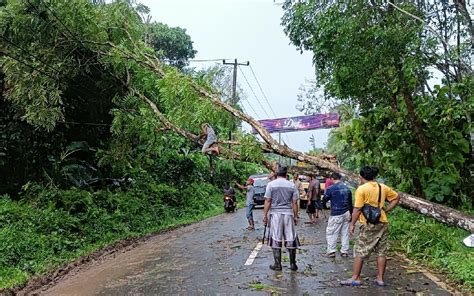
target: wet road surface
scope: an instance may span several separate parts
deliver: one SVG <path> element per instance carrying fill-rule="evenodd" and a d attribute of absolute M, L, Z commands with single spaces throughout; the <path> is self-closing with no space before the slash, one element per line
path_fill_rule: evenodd
<path fill-rule="evenodd" d="M 267 295 L 271 294 L 304 295 L 415 295 L 450 295 L 423 274 L 404 269 L 405 263 L 393 259 L 389 260 L 386 275 L 387 288 L 376 288 L 372 283 L 376 274 L 374 260 L 363 268 L 364 287 L 341 287 L 338 281 L 350 277 L 353 258 L 342 258 L 338 255 L 335 259 L 325 257 L 325 219 L 319 219 L 316 225 L 303 224 L 308 219 L 305 213 L 301 213 L 300 222 L 297 228 L 302 246 L 297 255 L 298 272 L 289 271 L 288 253 L 283 252 L 283 272 L 274 272 L 267 267 L 273 261 L 271 249 L 264 244 L 251 265 L 244 265 L 252 252 L 261 240 L 264 228 L 262 224 L 263 210 L 258 208 L 253 212 L 257 222 L 255 231 L 246 231 L 245 209 L 241 209 L 236 213 L 226 214 L 212 218 L 193 225 L 155 236 L 133 249 L 68 276 L 55 286 L 45 291 L 36 291 L 43 295 Z"/>

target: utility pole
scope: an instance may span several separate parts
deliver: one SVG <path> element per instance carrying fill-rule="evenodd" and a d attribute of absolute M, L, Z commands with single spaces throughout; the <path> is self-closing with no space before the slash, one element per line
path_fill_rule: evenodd
<path fill-rule="evenodd" d="M 279 141 L 279 145 L 281 145 L 281 133 L 279 132 L 278 134 L 279 138 L 278 143 Z M 279 156 L 279 163 L 280 165 L 282 161 L 282 157 L 280 154 Z"/>
<path fill-rule="evenodd" d="M 226 62 L 225 58 L 223 61 L 223 65 L 233 65 L 234 67 L 233 72 L 233 76 L 232 95 L 231 103 L 230 105 L 234 107 L 237 103 L 237 92 L 236 94 L 237 88 L 237 68 L 239 65 L 244 66 L 249 66 L 249 61 L 248 61 L 245 63 L 238 63 L 237 59 L 233 59 L 235 60 L 232 62 Z"/>
<path fill-rule="evenodd" d="M 245 63 L 238 63 L 237 59 L 234 59 L 234 62 L 228 62 L 226 62 L 225 58 L 223 61 L 223 65 L 234 65 L 233 74 L 232 93 L 232 97 L 230 103 L 231 106 L 234 107 L 238 104 L 237 98 L 237 67 L 240 65 L 245 66 L 249 66 L 249 60 Z M 232 133 L 230 130 L 228 135 L 230 142 L 232 139 Z M 229 147 L 230 149 L 230 145 L 229 143 Z"/>

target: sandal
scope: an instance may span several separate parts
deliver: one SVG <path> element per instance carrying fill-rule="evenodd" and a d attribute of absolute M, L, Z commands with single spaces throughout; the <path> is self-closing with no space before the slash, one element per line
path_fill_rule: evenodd
<path fill-rule="evenodd" d="M 381 281 L 383 282 L 379 282 L 378 280 L 375 280 L 374 283 L 377 287 L 385 287 L 388 286 L 384 283 L 386 282 Z"/>
<path fill-rule="evenodd" d="M 336 257 L 336 253 L 334 252 L 326 254 L 327 257 L 331 258 L 335 258 Z"/>
<path fill-rule="evenodd" d="M 248 225 L 247 230 L 251 231 L 255 229 L 254 227 L 250 226 L 249 227 Z"/>
<path fill-rule="evenodd" d="M 341 257 L 345 258 L 349 257 L 349 254 L 347 253 L 341 253 Z"/>
<path fill-rule="evenodd" d="M 351 278 L 346 280 L 340 281 L 340 284 L 343 286 L 360 286 L 362 285 L 361 281 L 359 281 L 355 280 Z"/>

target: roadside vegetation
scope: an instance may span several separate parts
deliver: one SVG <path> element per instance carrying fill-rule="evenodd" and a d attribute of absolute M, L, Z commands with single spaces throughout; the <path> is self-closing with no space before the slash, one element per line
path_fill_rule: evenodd
<path fill-rule="evenodd" d="M 120 240 L 158 232 L 169 227 L 194 222 L 222 212 L 221 196 L 214 186 L 207 185 L 189 184 L 188 188 L 180 190 L 161 184 L 153 184 L 144 188 L 141 182 L 139 188 L 135 187 L 125 192 L 113 192 L 105 191 L 89 192 L 76 189 L 64 190 L 55 190 L 39 187 L 28 191 L 27 196 L 20 201 L 13 201 L 4 195 L 0 201 L 0 222 L 2 226 L 0 233 L 0 289 L 11 288 L 24 284 L 32 275 L 39 275 L 52 270 L 81 256 L 87 255 L 101 248 L 112 244 Z M 181 198 L 183 202 L 176 203 Z"/>
<path fill-rule="evenodd" d="M 186 30 L 150 21 L 148 8 L 133 1 L 40 1 L 0 0 L 0 128 L 0 289 L 19 287 L 35 276 L 41 275 L 71 261 L 121 240 L 158 232 L 172 226 L 194 222 L 222 212 L 222 189 L 224 182 L 243 181 L 248 175 L 264 171 L 260 166 L 235 160 L 211 159 L 202 155 L 200 146 L 168 130 L 154 117 L 153 112 L 126 88 L 114 72 L 129 66 L 127 60 L 100 57 L 81 40 L 108 40 L 129 48 L 139 44 L 164 61 L 172 75 L 167 79 L 160 79 L 141 69 L 129 69 L 129 84 L 155 96 L 155 102 L 168 119 L 198 134 L 202 123 L 210 123 L 220 138 L 226 139 L 231 131 L 237 139 L 239 121 L 211 105 L 197 101 L 195 95 L 184 90 L 183 84 L 175 78 L 184 72 L 204 86 L 218 93 L 227 93 L 231 87 L 228 70 L 219 68 L 197 71 L 188 67 L 188 60 L 197 53 Z M 239 152 L 250 157 L 252 151 L 243 147 Z"/>
<path fill-rule="evenodd" d="M 429 270 L 441 273 L 442 277 L 446 277 L 459 288 L 465 291 L 474 291 L 474 251 L 463 244 L 462 240 L 470 234 L 467 231 L 442 224 L 431 218 L 401 208 L 397 208 L 389 214 L 390 232 L 390 237 L 393 241 L 392 247 L 392 251 L 399 252 L 416 263 L 427 266 Z M 418 270 L 416 266 L 413 266 L 414 270 Z"/>
<path fill-rule="evenodd" d="M 291 41 L 299 50 L 312 52 L 316 76 L 314 84 L 305 86 L 301 91 L 297 108 L 306 113 L 338 112 L 341 118 L 341 125 L 330 132 L 326 151 L 337 156 L 342 167 L 356 172 L 364 165 L 379 166 L 384 182 L 400 191 L 472 213 L 474 190 L 473 184 L 474 156 L 470 135 L 474 130 L 471 119 L 474 108 L 473 84 L 474 80 L 471 60 L 474 37 L 472 18 L 465 1 L 359 1 L 355 3 L 309 0 L 295 2 L 285 1 L 282 22 L 285 32 Z M 470 233 L 441 224 L 420 214 L 397 208 L 391 215 L 391 237 L 397 250 L 419 263 L 444 272 L 454 281 L 463 285 L 467 289 L 473 289 L 474 251 L 464 246 L 461 241 Z"/>
<path fill-rule="evenodd" d="M 221 212 L 221 188 L 225 181 L 244 180 L 249 174 L 263 172 L 258 163 L 263 160 L 263 154 L 254 136 L 241 134 L 238 128 L 241 122 L 198 95 L 192 84 L 217 94 L 238 109 L 241 93 L 231 101 L 229 71 L 218 67 L 199 71 L 189 67 L 189 60 L 196 54 L 191 37 L 182 29 L 151 21 L 148 8 L 134 1 L 73 0 L 40 1 L 0 0 L 0 216 L 0 289 L 20 286 L 29 279 L 119 240 L 156 232 L 171 226 L 196 221 Z M 283 25 L 292 42 L 301 49 L 313 51 L 318 82 L 302 99 L 304 112 L 339 111 L 343 125 L 331 133 L 328 146 L 331 153 L 336 153 L 344 168 L 355 169 L 368 163 L 380 166 L 389 183 L 407 192 L 455 207 L 471 208 L 472 183 L 469 179 L 473 153 L 467 137 L 472 130 L 469 111 L 474 107 L 472 70 L 466 66 L 469 44 L 464 10 L 459 6 L 447 6 L 441 1 L 433 8 L 429 1 L 404 2 L 402 8 L 423 18 L 438 16 L 440 21 L 430 20 L 429 25 L 438 26 L 442 36 L 459 36 L 455 49 L 443 48 L 449 42 L 427 33 L 426 27 L 405 13 L 373 1 L 359 2 L 353 6 L 343 3 L 312 1 L 291 4 L 287 0 Z M 461 260 L 473 255 L 459 246 L 461 231 L 438 224 L 420 215 L 399 210 L 394 212 L 392 237 L 408 257 L 452 273 L 453 280 L 472 288 L 472 260 Z M 170 129 L 163 118 L 177 127 L 198 135 L 202 123 L 211 123 L 220 139 L 231 139 L 242 143 L 231 150 L 242 160 L 209 159 L 201 154 L 200 146 Z M 442 77 L 437 86 L 427 89 L 434 67 Z M 147 63 L 147 59 L 164 63 L 158 72 L 150 70 L 156 63 Z M 163 117 L 158 119 L 157 112 L 149 108 L 154 104 Z M 317 109 L 321 100 L 331 105 Z M 317 97 L 322 88 L 325 97 Z M 150 98 L 151 105 L 140 94 Z"/>
<path fill-rule="evenodd" d="M 176 176 L 176 182 L 161 182 L 158 176 L 143 172 L 133 176 L 126 188 L 116 189 L 104 189 L 93 191 L 76 188 L 62 189 L 35 183 L 27 183 L 20 192 L 20 196 L 13 199 L 7 195 L 0 196 L 0 289 L 12 288 L 22 285 L 33 276 L 43 274 L 71 261 L 121 240 L 159 232 L 170 227 L 195 222 L 223 212 L 221 189 L 213 181 L 197 178 L 193 175 Z M 233 165 L 223 161 L 224 165 L 219 165 L 214 176 L 217 180 L 229 179 L 239 180 L 240 175 L 245 176 L 261 169 L 256 166 L 241 164 Z M 199 169 L 206 173 L 207 164 L 204 159 Z M 233 167 L 234 171 L 226 170 Z M 184 176 L 192 178 L 187 180 Z"/>

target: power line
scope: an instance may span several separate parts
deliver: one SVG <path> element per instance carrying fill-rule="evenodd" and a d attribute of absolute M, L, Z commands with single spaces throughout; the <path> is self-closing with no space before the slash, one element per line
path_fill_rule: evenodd
<path fill-rule="evenodd" d="M 266 101 L 266 102 L 270 109 L 274 117 L 276 118 L 277 116 L 272 107 L 272 106 L 269 101 L 268 98 L 263 90 L 259 81 L 252 66 L 250 64 L 250 69 L 257 84 L 262 94 Z M 284 134 L 286 135 L 284 135 L 286 139 L 288 144 L 290 144 L 290 141 L 288 135 Z"/>
<path fill-rule="evenodd" d="M 251 91 L 255 97 L 258 103 L 267 117 L 270 118 L 270 115 L 268 114 L 266 110 L 263 106 L 256 94 L 249 82 L 247 78 L 242 70 L 240 66 L 238 67 L 245 80 Z"/>
<path fill-rule="evenodd" d="M 111 124 L 101 123 L 80 122 L 70 121 L 59 121 L 56 123 L 65 124 L 83 125 L 90 126 L 97 126 L 108 127 L 112 126 Z M 1 119 L 7 119 L 9 120 L 24 121 L 19 118 L 1 117 L 0 118 Z"/>
<path fill-rule="evenodd" d="M 246 101 L 249 106 L 254 113 L 256 117 L 256 118 L 260 117 L 259 115 L 255 110 L 252 105 L 247 99 L 242 99 L 245 101 Z M 242 105 L 243 107 L 243 104 Z"/>
<path fill-rule="evenodd" d="M 60 86 L 64 81 L 59 80 L 59 78 L 55 77 L 43 70 L 28 63 L 24 60 L 18 57 L 5 52 L 3 52 L 4 55 L 20 63 L 29 68 L 33 71 L 35 71 L 48 77 L 54 81 Z M 42 64 L 47 67 L 60 74 L 59 70 L 56 69 L 47 63 L 43 61 L 33 54 L 27 50 L 19 48 L 19 46 L 11 43 L 14 48 L 20 49 L 25 52 L 33 59 L 38 60 Z M 81 88 L 74 84 L 67 84 L 67 88 L 75 89 L 77 91 L 83 94 L 91 97 L 94 93 L 90 92 L 90 90 L 83 87 Z M 91 79 L 88 75 L 87 78 Z M 67 79 L 70 81 L 73 79 Z M 92 81 L 95 83 L 95 81 L 91 80 Z M 5 39 L 4 37 L 1 38 Z"/>
<path fill-rule="evenodd" d="M 190 60 L 182 59 L 173 59 L 163 58 L 162 61 L 169 62 L 182 62 L 180 61 L 187 62 L 221 62 L 227 59 L 188 59 Z"/>
<path fill-rule="evenodd" d="M 88 49 L 77 37 L 59 18 L 49 6 L 44 2 L 43 2 L 46 7 L 51 13 L 56 20 L 63 26 L 73 39 L 75 39 L 83 48 Z M 270 117 L 266 110 L 263 106 L 255 92 L 249 82 L 239 65 L 239 69 L 244 77 L 248 85 L 260 106 L 266 115 L 266 116 L 270 118 Z M 190 62 L 212 62 L 223 61 L 225 64 L 225 59 L 197 59 L 195 60 L 190 60 Z M 250 107 L 257 117 L 259 117 L 258 113 L 254 109 L 252 104 L 246 99 L 245 99 Z M 37 7 L 32 5 L 30 1 L 28 0 L 27 1 L 30 7 L 33 7 L 38 13 Z M 95 65 L 91 65 L 94 67 L 100 72 L 103 70 L 98 69 Z M 108 73 L 114 77 L 110 72 L 111 71 L 107 71 Z"/>
<path fill-rule="evenodd" d="M 221 62 L 227 59 L 190 59 L 192 60 L 188 60 L 188 62 Z"/>
<path fill-rule="evenodd" d="M 242 70 L 239 68 L 240 70 L 251 90 L 257 100 L 257 101 L 262 108 L 264 112 L 268 118 L 271 118 L 271 116 L 267 113 L 265 108 L 263 106 L 258 97 L 251 86 Z M 250 70 L 251 68 L 254 77 L 262 93 L 265 98 L 268 105 L 274 116 L 275 117 L 277 117 L 270 104 L 268 100 L 261 87 L 260 83 L 259 83 L 253 70 L 251 64 L 250 66 Z M 289 139 L 287 135 L 284 135 L 287 141 L 286 141 L 289 145 L 290 143 Z"/>
<path fill-rule="evenodd" d="M 256 116 L 257 117 L 259 117 L 258 113 L 255 110 L 248 100 L 246 98 L 242 98 L 241 100 L 242 102 L 246 101 Z M 228 100 L 232 99 L 231 98 L 223 93 L 220 93 L 220 95 Z M 245 109 L 243 103 L 239 106 L 241 106 L 245 114 L 249 115 L 249 114 Z"/>
<path fill-rule="evenodd" d="M 252 65 L 250 65 L 250 69 L 252 73 L 255 80 L 256 80 L 257 84 L 258 85 L 260 90 L 268 105 L 274 117 L 277 117 L 266 95 L 261 86 L 253 69 Z"/>

